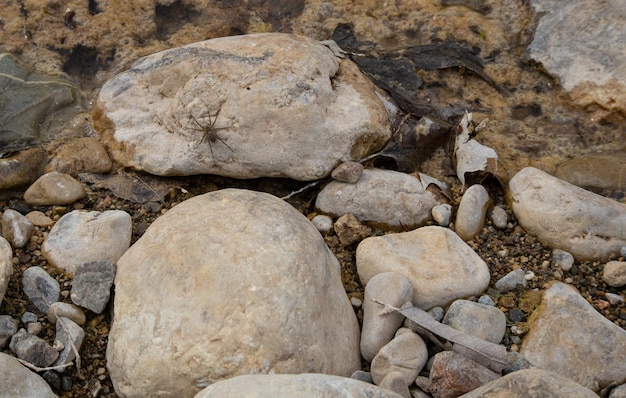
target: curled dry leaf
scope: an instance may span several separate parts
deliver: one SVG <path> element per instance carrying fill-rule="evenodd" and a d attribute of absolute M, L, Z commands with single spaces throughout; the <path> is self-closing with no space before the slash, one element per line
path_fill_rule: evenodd
<path fill-rule="evenodd" d="M 475 172 L 484 172 L 495 176 L 497 171 L 497 165 L 498 157 L 496 152 L 491 148 L 481 144 L 472 137 L 486 126 L 487 118 L 474 128 L 472 124 L 473 117 L 472 113 L 466 112 L 459 125 L 461 130 L 457 136 L 455 142 L 456 174 L 465 187 L 465 174 Z"/>

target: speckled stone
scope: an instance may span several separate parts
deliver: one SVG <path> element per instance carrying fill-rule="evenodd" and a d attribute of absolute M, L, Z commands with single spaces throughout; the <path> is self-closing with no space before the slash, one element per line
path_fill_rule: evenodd
<path fill-rule="evenodd" d="M 50 172 L 42 176 L 27 189 L 24 194 L 24 200 L 28 203 L 34 205 L 59 205 L 72 203 L 86 195 L 83 185 L 68 174 L 54 172 Z"/>
<path fill-rule="evenodd" d="M 30 238 L 34 231 L 34 225 L 27 218 L 17 211 L 10 209 L 4 211 L 2 218 L 2 235 L 16 248 L 22 248 L 28 243 Z"/>

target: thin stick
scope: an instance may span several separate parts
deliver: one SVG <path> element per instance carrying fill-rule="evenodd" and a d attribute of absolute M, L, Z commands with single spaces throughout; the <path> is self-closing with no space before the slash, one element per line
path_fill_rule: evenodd
<path fill-rule="evenodd" d="M 51 367 L 47 367 L 41 368 L 27 361 L 23 360 L 19 358 L 14 358 L 16 359 L 25 366 L 37 372 L 41 372 L 51 370 L 58 370 L 66 368 L 73 365 L 73 363 L 72 362 L 61 365 Z"/>

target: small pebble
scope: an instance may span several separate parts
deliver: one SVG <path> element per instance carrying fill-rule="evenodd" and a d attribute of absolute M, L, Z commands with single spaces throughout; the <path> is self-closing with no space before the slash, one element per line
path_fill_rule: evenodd
<path fill-rule="evenodd" d="M 525 277 L 524 277 L 526 281 L 530 281 L 534 279 L 535 277 L 535 273 L 531 271 L 527 271 L 525 274 Z"/>
<path fill-rule="evenodd" d="M 355 297 L 351 297 L 350 300 L 353 307 L 357 307 L 358 308 L 362 306 L 362 300 L 359 299 Z"/>
<path fill-rule="evenodd" d="M 507 292 L 515 289 L 519 287 L 526 287 L 526 281 L 525 277 L 526 273 L 521 269 L 517 269 L 510 272 L 495 283 L 494 287 L 501 292 Z"/>
<path fill-rule="evenodd" d="M 526 333 L 525 329 L 522 327 L 516 325 L 512 325 L 510 331 L 515 335 L 520 336 Z"/>
<path fill-rule="evenodd" d="M 37 317 L 34 313 L 26 311 L 23 315 L 22 314 L 21 320 L 24 325 L 26 325 L 33 322 L 37 322 Z"/>
<path fill-rule="evenodd" d="M 597 308 L 602 309 L 606 309 L 610 307 L 610 303 L 607 301 L 603 300 L 599 299 L 601 300 L 597 300 L 596 304 Z"/>
<path fill-rule="evenodd" d="M 626 285 L 626 261 L 610 261 L 605 264 L 602 278 L 604 282 L 613 287 L 620 287 Z"/>
<path fill-rule="evenodd" d="M 362 240 L 370 235 L 372 231 L 369 227 L 361 223 L 354 215 L 349 213 L 338 218 L 333 227 L 341 245 L 345 247 Z"/>
<path fill-rule="evenodd" d="M 569 271 L 574 263 L 574 259 L 572 255 L 568 252 L 558 249 L 554 249 L 552 253 L 552 265 L 557 268 L 559 268 L 564 271 Z"/>
<path fill-rule="evenodd" d="M 450 222 L 451 212 L 452 214 L 452 209 L 451 205 L 447 204 L 442 204 L 433 207 L 431 211 L 432 216 L 435 222 L 436 222 L 441 226 L 448 226 Z"/>
<path fill-rule="evenodd" d="M 364 168 L 361 163 L 357 162 L 348 161 L 341 164 L 334 169 L 331 174 L 332 178 L 338 181 L 349 183 L 356 183 L 362 175 Z"/>
<path fill-rule="evenodd" d="M 333 221 L 331 217 L 324 215 L 316 215 L 311 221 L 316 228 L 319 232 L 325 235 L 333 229 Z"/>
<path fill-rule="evenodd" d="M 516 323 L 521 322 L 525 322 L 526 318 L 525 314 L 521 310 L 517 308 L 512 308 L 514 309 L 509 310 L 508 314 L 509 316 L 509 320 Z"/>
<path fill-rule="evenodd" d="M 67 376 L 63 376 L 61 379 L 61 384 L 62 390 L 67 392 L 72 390 L 73 383 L 71 378 Z"/>
<path fill-rule="evenodd" d="M 433 307 L 433 308 L 428 311 L 428 312 L 433 318 L 434 319 L 439 322 L 443 319 L 444 313 L 444 309 L 441 307 Z"/>
<path fill-rule="evenodd" d="M 55 340 L 52 347 L 56 350 L 58 351 L 62 351 L 65 347 L 65 346 L 60 340 L 56 339 Z"/>
<path fill-rule="evenodd" d="M 494 226 L 498 228 L 503 229 L 507 227 L 508 223 L 507 215 L 505 210 L 502 208 L 498 206 L 494 206 L 494 207 L 491 211 L 491 220 Z"/>
<path fill-rule="evenodd" d="M 27 325 L 27 329 L 28 333 L 29 333 L 36 336 L 41 332 L 42 328 L 42 324 L 39 322 L 32 322 Z"/>
<path fill-rule="evenodd" d="M 625 300 L 623 296 L 617 294 L 611 293 L 605 293 L 605 296 L 611 305 L 617 305 L 625 302 Z"/>
<path fill-rule="evenodd" d="M 55 223 L 54 222 L 50 217 L 46 216 L 43 212 L 39 211 L 32 211 L 25 215 L 27 219 L 36 226 L 45 227 L 51 226 Z"/>
<path fill-rule="evenodd" d="M 53 370 L 46 370 L 42 375 L 43 379 L 55 390 L 57 390 L 57 391 L 61 389 L 61 378 L 58 372 L 57 372 Z"/>
<path fill-rule="evenodd" d="M 486 295 L 482 295 L 478 300 L 478 303 L 491 306 L 495 306 L 495 304 L 493 300 L 490 296 Z"/>

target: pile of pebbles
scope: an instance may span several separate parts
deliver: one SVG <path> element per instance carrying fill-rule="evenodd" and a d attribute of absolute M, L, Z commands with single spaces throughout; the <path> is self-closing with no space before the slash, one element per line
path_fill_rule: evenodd
<path fill-rule="evenodd" d="M 276 195 L 283 195 L 292 187 L 276 185 L 265 181 L 244 182 L 206 176 L 187 189 L 172 192 L 164 203 L 133 204 L 119 199 L 106 190 L 84 185 L 85 195 L 70 204 L 41 206 L 34 206 L 22 201 L 3 203 L 3 234 L 9 235 L 27 220 L 32 224 L 31 235 L 16 247 L 10 260 L 14 270 L 0 311 L 4 315 L 1 334 L 7 336 L 3 350 L 34 364 L 38 367 L 55 366 L 72 361 L 72 344 L 80 351 L 81 371 L 73 366 L 63 369 L 48 370 L 42 373 L 55 391 L 63 396 L 79 396 L 87 392 L 93 396 L 115 396 L 104 359 L 110 319 L 106 306 L 115 271 L 115 262 L 102 261 L 95 267 L 77 267 L 72 274 L 50 265 L 41 250 L 60 219 L 77 211 L 94 210 L 123 211 L 131 215 L 133 234 L 128 244 L 139 238 L 138 226 L 143 230 L 157 217 L 175 205 L 203 190 L 233 184 L 257 190 L 275 189 Z M 489 266 L 490 280 L 486 293 L 469 301 L 489 305 L 505 314 L 506 321 L 501 343 L 513 352 L 519 350 L 521 341 L 527 331 L 526 322 L 541 300 L 541 291 L 556 281 L 561 281 L 577 288 L 583 297 L 608 319 L 622 328 L 626 328 L 626 308 L 623 291 L 623 261 L 576 261 L 569 252 L 544 246 L 520 226 L 505 199 L 504 193 L 496 180 L 484 184 L 492 206 L 477 205 L 468 212 L 481 214 L 478 231 L 467 243 Z M 356 250 L 360 242 L 369 237 L 384 236 L 390 233 L 367 226 L 351 215 L 345 215 L 334 220 L 310 211 L 310 193 L 292 199 L 293 204 L 312 219 L 324 235 L 324 240 L 340 262 L 344 286 L 362 326 L 365 330 L 364 310 L 368 305 L 356 265 Z M 433 210 L 434 219 L 426 225 L 440 225 L 452 219 L 456 222 L 446 227 L 455 229 L 463 218 L 461 187 L 451 179 L 452 195 L 451 206 L 438 205 Z M 62 336 L 68 328 L 75 332 L 69 335 L 73 344 L 64 343 Z M 438 319 L 443 319 L 445 311 L 442 307 L 431 310 Z M 50 348 L 56 352 L 41 363 L 41 352 L 51 352 Z M 33 293 L 28 288 L 32 279 L 39 288 Z M 14 214 L 15 208 L 25 213 L 27 217 Z M 42 348 L 19 349 L 21 345 Z M 365 361 L 363 370 L 369 371 L 369 363 Z M 59 323 L 78 327 L 58 327 Z M 85 275 L 83 268 L 92 270 Z M 450 209 L 455 217 L 446 214 Z M 89 295 L 87 291 L 101 293 Z M 89 296 L 98 302 L 88 301 Z M 24 343 L 29 340 L 38 344 Z"/>

